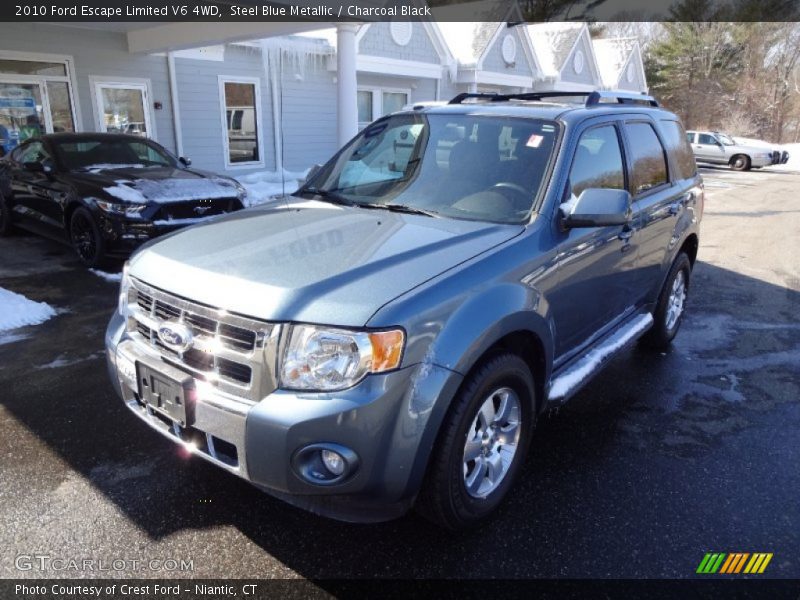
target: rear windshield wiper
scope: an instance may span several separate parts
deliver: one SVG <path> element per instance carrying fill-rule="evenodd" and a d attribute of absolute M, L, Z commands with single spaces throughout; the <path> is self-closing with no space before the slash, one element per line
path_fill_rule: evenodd
<path fill-rule="evenodd" d="M 295 194 L 309 194 L 319 196 L 332 203 L 349 206 L 355 205 L 355 203 L 342 195 L 330 190 L 321 189 L 314 187 L 306 187 L 296 191 Z"/>

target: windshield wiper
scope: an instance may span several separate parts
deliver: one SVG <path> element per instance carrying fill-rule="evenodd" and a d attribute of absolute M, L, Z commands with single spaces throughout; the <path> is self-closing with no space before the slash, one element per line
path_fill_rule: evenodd
<path fill-rule="evenodd" d="M 441 215 L 437 213 L 423 209 L 401 204 L 364 203 L 357 202 L 352 205 L 362 208 L 371 209 L 379 209 L 388 210 L 392 212 L 400 212 L 408 214 L 415 214 L 437 218 Z"/>
<path fill-rule="evenodd" d="M 407 205 L 399 204 L 387 204 L 382 207 L 394 212 L 400 212 L 408 214 L 413 214 L 426 216 L 434 218 L 439 218 L 440 214 L 434 211 L 432 211 Z"/>
<path fill-rule="evenodd" d="M 295 194 L 310 194 L 319 196 L 332 203 L 349 206 L 355 205 L 355 203 L 344 196 L 333 191 L 312 187 L 306 187 L 296 191 Z"/>

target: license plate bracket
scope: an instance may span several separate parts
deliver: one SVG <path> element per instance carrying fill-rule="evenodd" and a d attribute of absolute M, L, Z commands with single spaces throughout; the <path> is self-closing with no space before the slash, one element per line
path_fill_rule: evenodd
<path fill-rule="evenodd" d="M 153 410 L 176 422 L 183 427 L 188 427 L 194 423 L 194 379 L 188 375 L 179 380 L 165 374 L 142 363 L 137 361 L 136 366 L 139 397 L 144 403 Z"/>

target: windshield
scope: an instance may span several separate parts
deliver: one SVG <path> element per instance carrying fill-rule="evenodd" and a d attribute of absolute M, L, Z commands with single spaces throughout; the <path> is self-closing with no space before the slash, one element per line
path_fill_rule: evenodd
<path fill-rule="evenodd" d="M 329 201 L 390 210 L 404 210 L 423 214 L 504 223 L 517 223 L 525 220 L 529 215 L 542 184 L 556 141 L 558 126 L 554 121 L 474 115 L 420 114 L 396 115 L 376 122 L 366 128 L 336 157 L 318 172 L 296 195 L 317 195 Z"/>
<path fill-rule="evenodd" d="M 61 163 L 66 170 L 98 171 L 108 169 L 162 167 L 176 167 L 176 161 L 167 153 L 155 145 L 140 139 L 132 140 L 121 138 L 68 140 L 54 141 L 55 151 Z"/>
<path fill-rule="evenodd" d="M 723 145 L 730 146 L 735 145 L 735 143 L 733 139 L 725 134 L 717 133 L 716 135 Z"/>

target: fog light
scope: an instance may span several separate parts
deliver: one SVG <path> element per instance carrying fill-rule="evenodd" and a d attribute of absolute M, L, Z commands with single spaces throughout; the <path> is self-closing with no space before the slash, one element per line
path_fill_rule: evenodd
<path fill-rule="evenodd" d="M 314 485 L 336 485 L 344 482 L 355 475 L 359 466 L 359 458 L 353 450 L 336 443 L 323 442 L 309 445 L 298 450 L 293 456 L 291 463 L 296 474 L 303 480 Z"/>
<path fill-rule="evenodd" d="M 345 467 L 345 462 L 342 456 L 333 450 L 323 449 L 321 452 L 321 458 L 326 469 L 331 472 L 331 474 L 337 477 L 343 474 Z"/>

